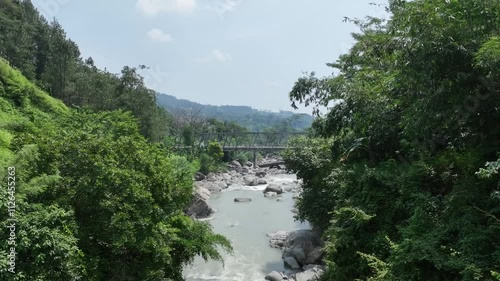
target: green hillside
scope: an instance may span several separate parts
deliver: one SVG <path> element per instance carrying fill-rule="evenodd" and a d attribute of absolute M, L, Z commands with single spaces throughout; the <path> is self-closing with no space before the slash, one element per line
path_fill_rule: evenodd
<path fill-rule="evenodd" d="M 150 144 L 140 133 L 138 122 L 128 113 L 117 111 L 94 113 L 86 109 L 80 110 L 69 109 L 60 101 L 49 96 L 31 83 L 4 60 L 0 58 L 0 176 L 3 187 L 0 192 L 0 205 L 16 207 L 0 213 L 0 223 L 6 237 L 13 239 L 0 239 L 0 280 L 32 281 L 111 280 L 180 280 L 183 266 L 197 256 L 221 260 L 217 249 L 231 249 L 225 237 L 212 233 L 210 226 L 185 216 L 182 211 L 191 198 L 194 168 L 185 158 L 168 155 L 161 146 Z"/>
<path fill-rule="evenodd" d="M 251 131 L 262 131 L 267 129 L 285 126 L 294 130 L 302 131 L 310 127 L 314 119 L 311 115 L 305 114 L 296 114 L 290 111 L 273 112 L 254 109 L 248 106 L 232 106 L 228 105 L 222 106 L 206 105 L 182 99 L 178 99 L 173 96 L 165 94 L 157 94 L 156 99 L 158 104 L 173 114 L 185 112 L 197 112 L 205 118 L 214 118 L 221 121 L 230 122 L 234 122 L 246 128 Z"/>

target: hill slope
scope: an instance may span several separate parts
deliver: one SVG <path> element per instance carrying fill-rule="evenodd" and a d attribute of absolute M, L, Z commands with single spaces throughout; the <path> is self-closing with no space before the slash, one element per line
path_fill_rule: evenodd
<path fill-rule="evenodd" d="M 230 244 L 224 237 L 214 234 L 208 224 L 192 220 L 182 212 L 192 198 L 192 179 L 195 168 L 184 158 L 168 154 L 162 147 L 151 144 L 140 134 L 138 122 L 131 114 L 121 111 L 105 111 L 96 113 L 89 110 L 70 109 L 35 86 L 0 57 L 0 177 L 2 184 L 0 191 L 0 205 L 7 208 L 0 213 L 0 229 L 10 229 L 9 239 L 0 239 L 0 280 L 36 280 L 41 281 L 64 280 L 181 280 L 183 266 L 198 255 L 220 260 L 218 249 L 230 250 Z"/>
<path fill-rule="evenodd" d="M 187 100 L 177 98 L 173 96 L 165 94 L 157 94 L 157 103 L 168 111 L 172 113 L 183 111 L 196 111 L 201 110 L 200 113 L 204 118 L 214 118 L 222 121 L 235 122 L 244 127 L 252 131 L 261 131 L 267 128 L 278 126 L 284 122 L 288 122 L 293 129 L 298 130 L 303 130 L 309 127 L 315 119 L 311 116 L 306 114 L 298 114 L 288 111 L 272 112 L 259 110 L 246 106 L 223 106 L 205 105 Z"/>

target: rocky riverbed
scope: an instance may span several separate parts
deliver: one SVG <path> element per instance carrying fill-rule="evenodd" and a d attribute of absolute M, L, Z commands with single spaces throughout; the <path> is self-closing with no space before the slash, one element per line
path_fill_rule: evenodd
<path fill-rule="evenodd" d="M 235 161 L 229 165 L 227 172 L 207 175 L 197 174 L 195 180 L 195 195 L 191 205 L 185 212 L 196 219 L 210 219 L 217 210 L 210 206 L 210 198 L 222 191 L 228 191 L 243 187 L 250 191 L 254 200 L 256 192 L 262 193 L 262 197 L 279 202 L 287 200 L 289 202 L 301 194 L 301 183 L 297 180 L 280 180 L 285 177 L 296 177 L 292 175 L 286 175 L 285 167 L 278 165 L 267 168 L 252 167 L 252 163 L 242 165 Z M 243 274 L 235 280 L 292 280 L 301 281 L 316 280 L 322 273 L 324 269 L 321 263 L 322 254 L 321 249 L 323 245 L 318 234 L 308 229 L 293 230 L 288 229 L 267 234 L 269 241 L 269 248 L 282 249 L 282 270 L 267 272 L 261 275 L 261 279 L 256 279 L 254 274 L 250 277 Z M 252 204 L 252 198 L 240 197 L 238 192 L 233 204 Z M 272 158 L 260 163 L 279 162 L 279 158 Z M 192 277 L 188 280 L 218 280 L 215 278 L 211 279 Z M 238 226 L 241 222 L 229 222 L 230 227 Z M 251 226 L 255 222 L 246 222 Z M 294 213 L 293 207 L 288 207 Z"/>

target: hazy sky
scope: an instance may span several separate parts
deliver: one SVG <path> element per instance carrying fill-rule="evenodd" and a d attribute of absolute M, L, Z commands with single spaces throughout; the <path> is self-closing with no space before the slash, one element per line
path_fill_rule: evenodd
<path fill-rule="evenodd" d="M 142 64 L 149 66 L 149 70 L 142 73 L 148 86 L 159 92 L 206 104 L 225 105 L 248 105 L 258 109 L 275 110 L 291 110 L 288 94 L 297 78 L 305 71 L 315 71 L 321 76 L 327 76 L 333 71 L 324 64 L 335 61 L 339 54 L 346 52 L 353 42 L 349 34 L 358 30 L 353 24 L 343 22 L 344 17 L 384 16 L 383 8 L 368 4 L 372 2 L 384 4 L 385 0 L 351 0 L 347 1 L 321 0 L 122 0 L 33 0 L 34 5 L 48 18 L 56 18 L 62 24 L 70 38 L 78 44 L 84 58 L 91 56 L 99 67 L 118 73 L 124 65 L 135 66 Z"/>

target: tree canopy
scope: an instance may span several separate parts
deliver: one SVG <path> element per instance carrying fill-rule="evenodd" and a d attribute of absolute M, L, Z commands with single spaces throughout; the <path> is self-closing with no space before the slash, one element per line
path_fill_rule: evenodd
<path fill-rule="evenodd" d="M 316 120 L 310 137 L 297 139 L 285 157 L 291 170 L 304 180 L 304 191 L 299 201 L 299 219 L 310 221 L 324 232 L 326 257 L 329 268 L 324 280 L 494 280 L 500 270 L 500 206 L 498 168 L 500 129 L 500 88 L 499 81 L 500 40 L 500 6 L 497 0 L 474 0 L 458 1 L 422 0 L 410 1 L 392 0 L 386 8 L 392 17 L 387 21 L 375 18 L 348 19 L 360 28 L 360 32 L 352 35 L 356 42 L 351 50 L 329 65 L 339 73 L 330 77 L 319 78 L 313 73 L 298 79 L 289 96 L 293 104 L 301 103 L 318 108 L 334 103 L 327 113 Z"/>
<path fill-rule="evenodd" d="M 199 255 L 206 259 L 221 260 L 220 250 L 231 251 L 228 239 L 213 233 L 208 223 L 196 221 L 184 215 L 183 211 L 192 198 L 195 167 L 184 158 L 174 155 L 170 156 L 162 145 L 149 143 L 141 134 L 140 126 L 130 112 L 116 111 L 94 112 L 88 109 L 69 109 L 60 101 L 49 96 L 31 83 L 17 71 L 12 69 L 5 60 L 0 59 L 0 177 L 5 183 L 11 166 L 15 168 L 16 238 L 14 247 L 16 251 L 15 274 L 8 272 L 8 250 L 11 246 L 6 239 L 0 239 L 0 279 L 22 281 L 123 280 L 182 280 L 182 268 Z M 10 223 L 8 212 L 2 211 L 0 215 L 1 228 L 5 230 Z M 0 205 L 6 206 L 10 194 L 8 188 L 1 188 Z"/>

